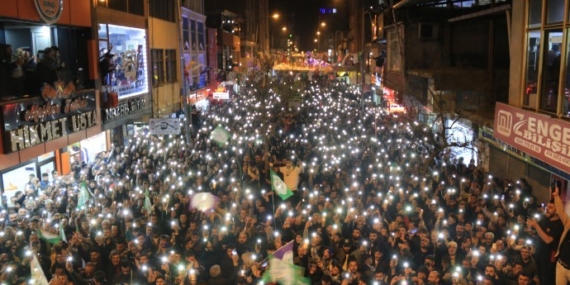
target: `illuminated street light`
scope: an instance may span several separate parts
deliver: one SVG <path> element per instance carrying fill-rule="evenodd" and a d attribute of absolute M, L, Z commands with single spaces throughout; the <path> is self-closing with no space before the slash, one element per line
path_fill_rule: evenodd
<path fill-rule="evenodd" d="M 320 35 L 320 31 L 316 31 L 318 32 L 315 34 Z"/>
<path fill-rule="evenodd" d="M 278 13 L 274 13 L 272 16 L 272 18 L 277 19 L 279 19 L 280 15 Z"/>
<path fill-rule="evenodd" d="M 283 27 L 282 30 L 282 31 L 286 32 L 284 31 L 287 31 L 287 27 Z"/>
<path fill-rule="evenodd" d="M 323 27 L 327 26 L 326 25 L 326 22 L 322 22 L 321 25 Z"/>

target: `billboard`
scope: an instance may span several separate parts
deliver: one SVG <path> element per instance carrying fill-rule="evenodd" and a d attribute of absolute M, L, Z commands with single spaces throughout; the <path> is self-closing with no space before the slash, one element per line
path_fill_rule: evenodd
<path fill-rule="evenodd" d="M 532 156 L 535 157 L 564 171 L 570 170 L 570 123 L 565 121 L 553 118 L 549 116 L 524 110 L 497 102 L 495 111 L 494 130 L 494 137 L 510 145 L 514 146 Z"/>

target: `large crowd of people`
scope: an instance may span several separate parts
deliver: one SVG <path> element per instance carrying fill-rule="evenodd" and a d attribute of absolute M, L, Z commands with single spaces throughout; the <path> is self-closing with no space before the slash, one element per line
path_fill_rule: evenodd
<path fill-rule="evenodd" d="M 4 205 L 0 242 L 1 284 L 25 284 L 38 278 L 39 267 L 51 285 L 86 284 L 271 284 L 268 262 L 275 251 L 293 241 L 293 264 L 305 269 L 295 273 L 311 284 L 327 285 L 368 284 L 466 284 L 503 285 L 554 284 L 557 257 L 566 258 L 566 251 L 557 249 L 566 218 L 559 197 L 544 205 L 538 204 L 530 186 L 525 180 L 494 177 L 471 162 L 451 158 L 444 152 L 434 154 L 435 147 L 426 137 L 431 131 L 428 126 L 371 106 L 362 107 L 351 88 L 343 84 L 312 85 L 307 87 L 301 105 L 291 109 L 276 95 L 267 96 L 262 103 L 247 86 L 233 100 L 213 106 L 199 116 L 193 116 L 194 131 L 188 140 L 183 135 L 159 137 L 143 133 L 130 138 L 125 144 L 115 142 L 113 149 L 98 156 L 94 163 L 79 165 L 69 175 L 46 174 L 39 178 L 31 177 L 26 189 L 14 197 L 11 209 Z M 272 190 L 271 171 L 279 175 L 293 195 L 285 199 Z M 196 207 L 193 198 L 199 192 L 208 192 L 217 197 L 210 208 Z M 231 133 L 231 139 L 221 143 L 210 140 L 210 134 L 219 125 Z"/>

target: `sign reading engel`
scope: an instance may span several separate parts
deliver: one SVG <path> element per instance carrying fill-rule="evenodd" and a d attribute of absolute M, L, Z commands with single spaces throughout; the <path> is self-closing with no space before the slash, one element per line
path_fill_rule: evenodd
<path fill-rule="evenodd" d="M 61 16 L 63 9 L 63 0 L 34 0 L 36 8 L 40 17 L 44 22 L 48 24 L 52 24 L 57 22 Z"/>
<path fill-rule="evenodd" d="M 181 130 L 180 124 L 180 120 L 176 118 L 150 118 L 149 121 L 149 127 L 151 135 L 175 135 L 180 134 Z"/>
<path fill-rule="evenodd" d="M 567 171 L 570 167 L 570 123 L 543 115 L 536 113 L 523 110 L 507 105 L 498 102 L 496 105 L 494 129 L 494 136 L 499 139 L 522 150 L 527 153 L 544 161 L 560 169 Z"/>

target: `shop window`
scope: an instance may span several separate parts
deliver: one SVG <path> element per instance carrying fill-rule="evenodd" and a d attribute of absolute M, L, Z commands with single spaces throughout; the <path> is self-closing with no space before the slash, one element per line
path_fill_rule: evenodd
<path fill-rule="evenodd" d="M 152 68 L 153 82 L 153 86 L 157 86 L 161 84 L 165 83 L 164 70 L 164 61 L 163 56 L 164 50 L 160 49 L 151 49 L 151 62 Z"/>
<path fill-rule="evenodd" d="M 150 16 L 153 17 L 168 21 L 175 22 L 175 13 L 176 5 L 175 0 L 150 0 L 150 9 L 149 7 Z"/>
<path fill-rule="evenodd" d="M 165 50 L 166 68 L 166 81 L 170 83 L 173 83 L 177 81 L 177 72 L 178 74 L 177 63 L 176 51 L 175 49 Z"/>
<path fill-rule="evenodd" d="M 101 61 L 108 50 L 111 59 L 111 67 L 104 83 L 106 85 L 113 90 L 118 93 L 120 99 L 141 94 L 148 92 L 147 64 L 146 51 L 146 34 L 145 30 L 141 29 L 112 25 L 107 25 L 109 37 L 108 41 L 100 41 L 99 49 Z"/>
<path fill-rule="evenodd" d="M 543 41 L 546 48 L 544 51 L 543 71 L 540 104 L 540 110 L 548 112 L 556 112 L 557 108 L 558 94 L 560 77 L 561 61 L 560 63 L 561 54 L 562 30 L 551 30 L 545 32 L 545 37 Z"/>
<path fill-rule="evenodd" d="M 183 38 L 184 50 L 190 50 L 189 33 L 189 21 L 187 17 L 183 17 L 182 21 L 183 31 Z"/>
<path fill-rule="evenodd" d="M 563 22 L 564 18 L 564 10 L 565 0 L 547 0 L 547 8 L 546 23 L 550 24 L 551 23 L 559 23 Z"/>
<path fill-rule="evenodd" d="M 98 27 L 98 38 L 101 39 L 108 39 L 108 34 L 107 25 L 105 24 L 99 24 Z"/>
<path fill-rule="evenodd" d="M 536 109 L 536 102 L 538 94 L 538 81 L 539 59 L 540 51 L 541 33 L 538 29 L 538 31 L 529 31 L 527 41 L 528 39 L 526 63 L 525 89 L 524 91 L 525 93 L 523 105 Z"/>
<path fill-rule="evenodd" d="M 529 10 L 528 15 L 528 26 L 531 27 L 540 27 L 542 16 L 542 0 L 530 0 Z"/>

